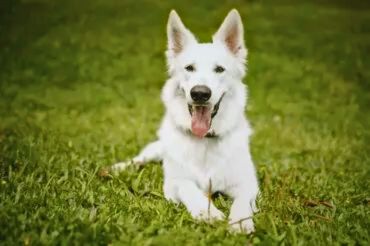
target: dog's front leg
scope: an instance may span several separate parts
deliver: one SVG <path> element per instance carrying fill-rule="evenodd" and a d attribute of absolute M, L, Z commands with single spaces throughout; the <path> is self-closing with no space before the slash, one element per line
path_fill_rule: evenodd
<path fill-rule="evenodd" d="M 254 225 L 252 217 L 255 210 L 256 210 L 255 203 L 256 196 L 258 192 L 257 190 L 254 192 L 248 192 L 248 188 L 250 189 L 250 187 L 246 187 L 236 190 L 233 195 L 234 201 L 232 205 L 229 218 L 231 227 L 234 231 L 248 233 L 254 232 Z"/>
<path fill-rule="evenodd" d="M 216 220 L 220 220 L 224 218 L 224 214 L 216 208 L 209 197 L 207 197 L 205 193 L 200 189 L 197 186 L 192 180 L 174 180 L 165 183 L 165 190 L 177 190 L 176 198 L 183 203 L 191 214 L 193 218 L 200 220 L 212 221 Z"/>

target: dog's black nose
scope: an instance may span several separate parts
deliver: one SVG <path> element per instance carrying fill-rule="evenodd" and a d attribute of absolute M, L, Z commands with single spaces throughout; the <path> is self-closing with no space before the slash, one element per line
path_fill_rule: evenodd
<path fill-rule="evenodd" d="M 211 96 L 211 91 L 209 87 L 202 85 L 197 85 L 192 88 L 190 92 L 191 97 L 194 101 L 195 102 L 200 103 L 204 103 L 208 101 Z"/>

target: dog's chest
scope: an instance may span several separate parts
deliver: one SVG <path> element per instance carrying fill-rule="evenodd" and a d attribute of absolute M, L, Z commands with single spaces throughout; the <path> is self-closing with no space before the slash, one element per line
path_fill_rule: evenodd
<path fill-rule="evenodd" d="M 203 191 L 208 192 L 224 191 L 226 188 L 228 183 L 227 174 L 227 160 L 226 156 L 220 155 L 220 153 L 214 149 L 204 149 L 203 156 L 201 154 L 198 156 L 194 156 L 189 163 L 189 171 L 192 173 L 193 177 L 197 184 Z"/>
<path fill-rule="evenodd" d="M 194 181 L 205 192 L 224 191 L 227 187 L 229 182 L 228 175 L 228 165 L 230 158 L 230 153 L 228 152 L 225 144 L 215 139 L 203 141 L 195 141 L 192 139 L 182 139 L 182 147 L 172 151 L 171 156 L 178 163 L 182 166 L 181 174 Z"/>

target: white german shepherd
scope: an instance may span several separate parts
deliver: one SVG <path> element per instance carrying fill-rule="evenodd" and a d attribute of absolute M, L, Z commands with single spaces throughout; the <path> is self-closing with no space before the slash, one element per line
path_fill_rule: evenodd
<path fill-rule="evenodd" d="M 245 117 L 246 88 L 242 81 L 245 74 L 245 65 L 247 50 L 244 44 L 242 20 L 237 10 L 232 10 L 227 16 L 218 31 L 214 34 L 212 43 L 198 43 L 195 37 L 184 25 L 176 12 L 171 10 L 167 26 L 168 44 L 167 56 L 169 77 L 162 91 L 162 99 L 166 108 L 165 114 L 158 133 L 159 140 L 148 145 L 142 150 L 140 154 L 128 162 L 118 163 L 111 167 L 111 171 L 121 171 L 131 164 L 141 164 L 153 161 L 163 161 L 164 177 L 164 195 L 169 200 L 177 203 L 182 202 L 194 218 L 209 221 L 224 219 L 224 214 L 213 205 L 209 195 L 218 191 L 230 196 L 234 200 L 229 217 L 230 225 L 236 230 L 248 233 L 254 231 L 252 216 L 256 209 L 255 200 L 259 190 L 255 171 L 251 157 L 249 146 L 249 140 L 251 129 Z"/>

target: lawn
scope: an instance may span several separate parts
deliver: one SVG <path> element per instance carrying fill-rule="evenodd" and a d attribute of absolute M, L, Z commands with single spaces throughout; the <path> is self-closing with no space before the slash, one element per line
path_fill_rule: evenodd
<path fill-rule="evenodd" d="M 355 1 L 279 1 L 176 1 L 100 0 L 92 1 L 2 0 L 0 7 L 0 245 L 78 244 L 151 245 L 238 245 L 254 244 L 273 245 L 330 245 L 335 244 L 370 245 L 370 3 Z M 176 9 L 188 27 L 203 41 L 209 41 L 227 13 L 233 6 L 241 12 L 246 30 L 246 43 L 249 50 L 248 75 L 245 81 L 249 89 L 249 99 L 246 112 L 254 129 L 251 147 L 261 186 L 261 195 L 258 202 L 260 211 L 255 217 L 256 232 L 250 236 L 229 233 L 226 221 L 210 225 L 194 221 L 183 206 L 170 203 L 163 198 L 161 165 L 153 163 L 140 169 L 132 167 L 118 176 L 107 179 L 97 176 L 99 168 L 133 156 L 148 142 L 155 139 L 163 110 L 159 95 L 167 76 L 164 55 L 166 45 L 165 26 L 170 9 Z M 227 198 L 218 197 L 215 204 L 227 213 L 231 202 Z"/>

